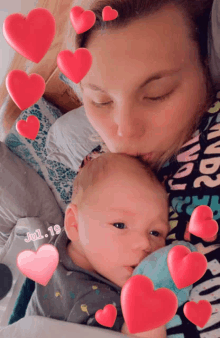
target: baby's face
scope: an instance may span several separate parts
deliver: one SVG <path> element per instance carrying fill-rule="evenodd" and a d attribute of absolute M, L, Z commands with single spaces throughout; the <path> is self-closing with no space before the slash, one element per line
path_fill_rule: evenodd
<path fill-rule="evenodd" d="M 133 271 L 132 266 L 137 266 L 146 256 L 165 245 L 165 240 L 169 230 L 168 219 L 168 202 L 167 195 L 162 187 L 158 187 L 147 174 L 131 172 L 127 173 L 125 167 L 119 172 L 113 173 L 97 184 L 84 205 L 78 212 L 78 217 L 79 235 L 84 254 L 92 270 L 100 274 L 119 286 L 122 287 L 131 276 Z"/>

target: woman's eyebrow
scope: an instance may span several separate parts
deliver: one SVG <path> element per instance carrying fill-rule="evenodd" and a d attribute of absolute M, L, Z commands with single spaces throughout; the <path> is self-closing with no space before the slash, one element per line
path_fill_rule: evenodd
<path fill-rule="evenodd" d="M 179 72 L 182 69 L 180 68 L 177 69 L 167 70 L 160 71 L 151 75 L 150 77 L 145 80 L 143 84 L 141 84 L 139 88 L 142 88 L 149 83 L 155 80 L 161 79 L 161 78 L 169 76 L 172 76 Z M 95 85 L 90 83 L 86 84 L 85 83 L 82 87 L 81 82 L 80 83 L 81 88 L 83 87 L 87 87 L 95 91 L 99 91 L 103 93 L 106 93 L 106 91 Z"/>

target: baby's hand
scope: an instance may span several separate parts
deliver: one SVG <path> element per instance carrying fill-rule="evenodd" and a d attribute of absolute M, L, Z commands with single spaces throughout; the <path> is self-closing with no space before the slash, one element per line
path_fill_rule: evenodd
<path fill-rule="evenodd" d="M 182 289 L 178 289 L 174 283 L 168 269 L 167 263 L 167 259 L 168 253 L 171 249 L 173 247 L 177 245 L 183 245 L 189 248 L 193 252 L 197 252 L 197 248 L 188 242 L 182 241 L 177 241 L 173 243 L 154 252 L 147 257 L 137 266 L 133 272 L 133 276 L 138 274 L 143 275 L 151 279 L 154 285 L 154 290 L 161 288 L 167 288 L 174 292 L 178 299 L 178 307 L 187 302 L 189 298 L 189 294 L 192 288 L 192 285 L 188 287 Z"/>

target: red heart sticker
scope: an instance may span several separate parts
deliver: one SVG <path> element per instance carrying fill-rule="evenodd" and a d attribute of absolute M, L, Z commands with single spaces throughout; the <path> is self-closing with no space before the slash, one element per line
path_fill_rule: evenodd
<path fill-rule="evenodd" d="M 62 73 L 67 76 L 70 80 L 76 83 L 79 83 L 84 77 L 88 72 L 91 67 L 92 63 L 92 56 L 90 52 L 85 48 L 79 48 L 73 54 L 71 51 L 67 50 L 62 51 L 58 54 L 57 59 L 57 64 Z"/>
<path fill-rule="evenodd" d="M 43 8 L 36 8 L 31 11 L 26 17 L 19 13 L 12 14 L 8 16 L 5 20 L 3 24 L 3 34 L 6 40 L 11 47 L 21 55 L 35 63 L 39 63 L 44 56 L 47 52 L 54 38 L 56 26 L 55 19 L 51 13 L 47 9 Z"/>
<path fill-rule="evenodd" d="M 203 241 L 210 242 L 212 242 L 216 240 L 217 236 L 217 233 L 216 235 L 210 238 L 203 238 Z"/>
<path fill-rule="evenodd" d="M 174 282 L 178 289 L 182 289 L 191 285 L 197 281 L 205 274 L 207 267 L 207 260 L 204 255 L 198 252 L 191 252 L 190 249 L 182 245 L 175 246 L 169 251 L 167 259 L 167 264 L 172 278 Z"/>
<path fill-rule="evenodd" d="M 103 21 L 110 21 L 116 19 L 118 16 L 118 12 L 115 10 L 110 7 L 112 6 L 108 6 L 104 7 L 104 8 L 102 12 L 102 15 Z"/>
<path fill-rule="evenodd" d="M 78 34 L 80 34 L 88 30 L 95 24 L 96 18 L 96 17 L 93 11 L 87 10 L 88 11 L 84 11 L 84 9 L 79 6 L 76 6 L 72 8 L 70 14 L 70 19 L 73 27 L 77 33 Z"/>
<path fill-rule="evenodd" d="M 206 325 L 210 318 L 212 313 L 212 307 L 210 303 L 206 300 L 202 300 L 198 302 L 198 304 L 194 302 L 187 302 L 184 306 L 183 311 L 186 318 L 194 324 L 202 328 Z"/>
<path fill-rule="evenodd" d="M 38 133 L 40 127 L 40 123 L 37 117 L 33 115 L 32 115 L 27 118 L 27 121 L 21 120 L 17 122 L 16 127 L 17 130 L 19 134 L 29 139 L 30 139 L 34 140 L 36 137 Z"/>
<path fill-rule="evenodd" d="M 21 110 L 24 110 L 31 106 L 35 103 L 41 98 L 44 93 L 46 85 L 44 79 L 40 75 L 36 74 L 31 74 L 29 77 L 24 71 L 18 70 L 13 70 L 7 75 L 6 80 L 6 86 L 9 93 L 12 99 Z"/>
<path fill-rule="evenodd" d="M 95 318 L 98 323 L 104 326 L 111 327 L 113 327 L 114 324 L 117 316 L 117 310 L 115 306 L 111 304 L 109 304 L 105 306 L 103 310 L 98 310 L 95 314 Z"/>
<path fill-rule="evenodd" d="M 128 279 L 122 288 L 121 297 L 121 303 L 123 315 L 127 326 L 130 333 L 138 333 L 148 331 L 164 325 L 168 322 L 175 316 L 178 306 L 178 301 L 176 295 L 170 290 L 165 288 L 161 288 L 154 292 L 154 286 L 152 281 L 148 277 L 141 275 L 135 275 Z"/>
<path fill-rule="evenodd" d="M 214 220 L 213 219 L 213 214 L 212 210 L 209 206 L 203 205 L 196 208 L 195 208 L 191 216 L 189 224 L 189 232 L 198 237 L 205 239 L 213 238 L 217 233 L 218 231 L 218 223 Z"/>

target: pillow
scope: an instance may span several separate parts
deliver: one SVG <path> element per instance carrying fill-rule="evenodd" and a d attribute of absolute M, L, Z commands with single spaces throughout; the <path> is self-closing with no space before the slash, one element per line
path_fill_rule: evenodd
<path fill-rule="evenodd" d="M 55 161 L 60 162 L 66 166 L 72 168 L 74 172 L 78 172 L 80 166 L 84 158 L 95 148 L 100 145 L 100 139 L 96 141 L 95 138 L 99 136 L 88 120 L 86 116 L 85 111 L 83 106 L 82 106 L 67 113 L 58 119 L 51 127 L 48 133 L 46 144 L 47 160 Z"/>
<path fill-rule="evenodd" d="M 20 239 L 17 233 L 19 221 L 28 217 L 39 217 L 40 220 L 53 224 L 59 224 L 62 228 L 64 223 L 63 214 L 53 194 L 45 181 L 38 175 L 36 171 L 15 154 L 2 142 L 0 142 L 0 263 L 5 264 L 11 271 L 13 279 L 12 287 L 0 302 L 0 318 L 1 326 L 8 322 L 7 319 L 13 309 L 13 304 L 17 297 L 18 288 L 22 285 L 24 277 L 18 269 L 16 265 L 16 257 L 18 253 L 26 249 L 31 249 L 31 243 L 25 243 L 23 238 Z M 2 270 L 1 275 L 5 283 L 8 283 L 7 275 L 4 275 Z M 23 234 L 24 229 L 21 229 Z"/>
<path fill-rule="evenodd" d="M 22 112 L 15 122 L 13 126 L 4 141 L 8 148 L 15 154 L 23 160 L 40 175 L 41 178 L 44 179 L 53 192 L 58 203 L 58 204 L 64 213 L 67 205 L 71 199 L 72 193 L 72 181 L 76 174 L 72 169 L 59 162 L 51 160 L 47 160 L 46 139 L 49 130 L 56 120 L 62 116 L 62 113 L 52 104 L 48 102 L 42 97 L 37 103 Z M 40 120 L 40 127 L 39 132 L 35 140 L 31 140 L 24 137 L 19 134 L 16 129 L 16 122 L 22 119 L 26 120 L 29 115 L 34 115 Z"/>
<path fill-rule="evenodd" d="M 51 164 L 51 163 L 56 164 L 58 168 L 60 167 L 71 168 L 74 178 L 77 174 L 84 160 L 88 156 L 91 158 L 103 152 L 102 145 L 103 142 L 88 120 L 83 106 L 82 106 L 67 113 L 58 119 L 51 127 L 47 136 L 46 147 L 47 158 L 46 163 Z M 58 199 L 62 198 L 65 203 L 65 207 L 70 203 L 73 191 L 73 181 L 62 175 L 57 180 L 56 184 L 64 186 L 68 193 L 69 194 L 57 196 L 57 192 L 53 189 L 54 193 Z"/>
<path fill-rule="evenodd" d="M 45 220 L 51 223 L 59 221 L 61 226 L 63 223 L 63 215 L 51 191 L 45 181 L 28 165 L 11 151 L 4 143 L 0 142 L 0 223 L 0 247 L 3 247 L 16 223 L 20 218 L 27 217 L 27 215 L 31 217 L 38 217 L 42 220 Z"/>

